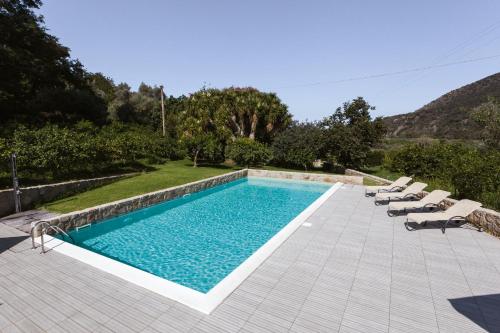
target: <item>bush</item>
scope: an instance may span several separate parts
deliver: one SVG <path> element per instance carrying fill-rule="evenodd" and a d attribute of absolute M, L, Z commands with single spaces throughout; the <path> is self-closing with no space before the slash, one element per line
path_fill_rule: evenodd
<path fill-rule="evenodd" d="M 4 139 L 0 139 L 0 157 L 2 164 L 0 171 L 8 167 L 8 156 L 11 151 L 16 151 L 18 158 L 18 170 L 23 177 L 52 180 L 93 175 L 98 175 L 102 172 L 115 171 L 123 167 L 138 166 L 138 161 L 144 159 L 149 163 L 162 163 L 169 159 L 183 157 L 183 152 L 174 139 L 163 136 L 145 127 L 135 126 L 126 126 L 122 124 L 113 124 L 99 128 L 88 122 L 81 122 L 71 128 L 60 127 L 56 125 L 47 125 L 39 129 L 29 129 L 21 126 L 14 132 L 13 139 L 9 143 Z"/>
<path fill-rule="evenodd" d="M 241 166 L 255 166 L 267 163 L 272 158 L 272 153 L 270 149 L 265 145 L 256 141 L 246 138 L 238 138 L 233 142 L 229 144 L 226 148 L 226 158 L 231 159 Z"/>
<path fill-rule="evenodd" d="M 16 131 L 14 135 L 13 149 L 17 154 L 18 158 L 17 160 L 19 169 L 34 174 L 45 175 L 49 175 L 55 178 L 66 177 L 73 173 L 79 173 L 92 167 L 92 162 L 96 160 L 96 151 L 93 137 L 85 133 L 78 133 L 66 128 L 61 128 L 55 125 L 48 125 L 38 130 L 30 130 L 25 128 L 21 128 Z"/>
<path fill-rule="evenodd" d="M 124 163 L 128 163 L 142 159 L 146 159 L 152 163 L 159 163 L 171 158 L 175 159 L 182 155 L 182 151 L 174 139 L 168 137 L 164 137 L 146 127 L 140 126 L 136 126 L 124 125 L 120 123 L 116 123 L 102 128 L 99 135 L 100 143 L 106 151 L 106 153 L 112 155 L 112 160 Z"/>
<path fill-rule="evenodd" d="M 500 195 L 500 151 L 492 149 L 480 149 L 459 144 L 449 144 L 441 142 L 432 144 L 415 144 L 409 145 L 389 154 L 392 158 L 387 163 L 391 171 L 414 176 L 430 183 L 439 185 L 444 189 L 452 191 L 457 199 L 466 198 L 481 201 L 484 205 L 498 209 L 500 205 L 499 199 Z"/>
<path fill-rule="evenodd" d="M 330 173 L 341 174 L 345 174 L 345 172 L 346 168 L 343 166 L 333 161 L 324 161 L 322 166 L 322 170 Z"/>
<path fill-rule="evenodd" d="M 287 167 L 302 168 L 306 170 L 312 166 L 313 161 L 321 157 L 323 152 L 324 144 L 324 139 L 323 132 L 317 124 L 313 123 L 297 123 L 284 131 L 278 134 L 275 138 L 272 145 L 273 157 L 273 163 L 280 166 Z"/>
<path fill-rule="evenodd" d="M 372 150 L 367 153 L 365 160 L 365 166 L 367 167 L 371 167 L 378 166 L 383 164 L 385 159 L 385 152 L 382 150 Z"/>
<path fill-rule="evenodd" d="M 10 157 L 11 152 L 6 139 L 0 138 L 0 172 L 7 172 L 11 169 L 9 169 Z"/>
<path fill-rule="evenodd" d="M 182 138 L 181 143 L 182 147 L 184 147 L 186 154 L 193 162 L 193 166 L 195 167 L 198 165 L 198 161 L 201 160 L 207 161 L 213 163 L 223 161 L 224 157 L 224 149 L 223 144 L 214 134 L 210 133 L 201 133 L 196 135 L 187 135 Z"/>

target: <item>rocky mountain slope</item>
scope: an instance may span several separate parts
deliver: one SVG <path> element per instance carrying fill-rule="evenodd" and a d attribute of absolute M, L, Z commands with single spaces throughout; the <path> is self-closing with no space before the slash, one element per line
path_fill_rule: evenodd
<path fill-rule="evenodd" d="M 478 125 L 470 118 L 470 110 L 484 102 L 491 96 L 500 99 L 500 73 L 497 73 L 447 93 L 419 109 L 410 113 L 392 116 L 383 119 L 388 128 L 388 136 L 393 137 L 410 138 L 425 137 L 455 139 L 478 139 Z"/>

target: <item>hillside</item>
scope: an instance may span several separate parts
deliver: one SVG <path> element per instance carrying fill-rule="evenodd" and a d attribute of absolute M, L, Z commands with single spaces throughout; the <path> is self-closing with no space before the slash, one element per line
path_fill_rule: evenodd
<path fill-rule="evenodd" d="M 426 137 L 456 139 L 478 139 L 478 127 L 470 117 L 470 110 L 487 100 L 488 96 L 500 98 L 500 72 L 496 74 L 489 76 L 445 94 L 414 112 L 384 118 L 384 121 L 388 128 L 388 136 L 393 137 L 409 138 Z"/>

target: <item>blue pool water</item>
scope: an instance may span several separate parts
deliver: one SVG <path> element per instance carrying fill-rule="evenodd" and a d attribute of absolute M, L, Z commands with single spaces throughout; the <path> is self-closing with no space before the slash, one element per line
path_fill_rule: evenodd
<path fill-rule="evenodd" d="M 84 229 L 70 232 L 77 245 L 92 251 L 201 292 L 206 293 L 272 237 L 302 211 L 320 196 L 329 189 L 329 184 L 298 182 L 258 178 L 244 178 L 180 198 L 162 203 L 107 220 Z"/>

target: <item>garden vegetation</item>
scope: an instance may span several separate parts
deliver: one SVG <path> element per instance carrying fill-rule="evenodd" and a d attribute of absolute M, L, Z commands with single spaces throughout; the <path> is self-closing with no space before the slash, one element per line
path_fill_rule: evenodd
<path fill-rule="evenodd" d="M 251 87 L 203 88 L 187 96 L 163 96 L 167 112 L 165 121 L 166 135 L 162 134 L 160 87 L 142 83 L 135 92 L 125 83 L 116 83 L 101 73 L 90 73 L 76 60 L 70 58 L 68 49 L 46 31 L 42 17 L 33 12 L 42 5 L 40 0 L 4 0 L 0 9 L 0 121 L 0 182 L 6 187 L 9 183 L 9 155 L 16 152 L 22 185 L 148 169 L 168 161 L 190 158 L 194 167 L 202 164 L 217 165 L 229 159 L 243 168 L 268 164 L 279 167 L 309 170 L 320 165 L 324 171 L 342 172 L 344 168 L 363 168 L 374 166 L 428 180 L 434 185 L 454 191 L 455 197 L 476 199 L 491 207 L 499 208 L 500 158 L 500 109 L 498 101 L 492 99 L 471 111 L 474 119 L 483 129 L 480 134 L 484 144 L 480 147 L 442 142 L 431 144 L 413 144 L 385 152 L 380 145 L 387 131 L 381 118 L 372 119 L 370 112 L 375 108 L 361 97 L 345 102 L 329 116 L 317 122 L 295 122 L 286 106 L 274 92 L 263 92 Z"/>

